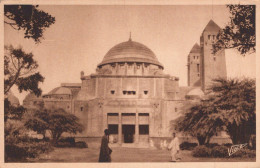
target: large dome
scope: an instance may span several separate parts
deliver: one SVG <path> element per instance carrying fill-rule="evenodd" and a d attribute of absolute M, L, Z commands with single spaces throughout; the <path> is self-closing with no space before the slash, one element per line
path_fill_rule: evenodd
<path fill-rule="evenodd" d="M 152 64 L 157 65 L 163 68 L 162 64 L 158 61 L 154 53 L 149 48 L 142 44 L 131 40 L 130 38 L 128 41 L 118 44 L 110 49 L 106 54 L 102 61 L 98 66 L 101 66 L 106 64 L 122 62 L 131 62 L 148 63 Z"/>

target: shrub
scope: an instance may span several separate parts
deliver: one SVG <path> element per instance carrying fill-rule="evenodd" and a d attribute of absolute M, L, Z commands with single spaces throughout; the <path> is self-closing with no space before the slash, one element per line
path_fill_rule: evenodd
<path fill-rule="evenodd" d="M 5 147 L 5 161 L 8 162 L 22 161 L 27 159 L 28 158 L 34 158 L 38 156 L 43 153 L 47 153 L 53 150 L 53 148 L 49 142 L 20 142 L 16 144 L 6 144 Z"/>
<path fill-rule="evenodd" d="M 213 147 L 213 148 L 211 152 L 211 156 L 214 157 L 220 157 L 221 158 L 228 157 L 228 147 L 224 146 L 217 146 Z"/>
<path fill-rule="evenodd" d="M 226 143 L 223 145 L 229 148 L 234 144 L 231 143 Z"/>
<path fill-rule="evenodd" d="M 73 137 L 65 137 L 67 138 L 62 138 L 54 145 L 57 147 L 62 147 L 60 148 L 67 147 L 75 147 L 75 138 Z"/>
<path fill-rule="evenodd" d="M 56 147 L 61 148 L 71 147 L 73 147 L 75 146 L 71 144 L 68 142 L 59 142 L 53 145 Z"/>
<path fill-rule="evenodd" d="M 58 141 L 59 142 L 64 142 L 62 143 L 66 142 L 69 143 L 73 145 L 75 145 L 75 138 L 73 137 L 65 137 L 67 138 L 63 138 Z"/>
<path fill-rule="evenodd" d="M 211 155 L 211 149 L 203 145 L 195 147 L 193 151 L 192 150 L 192 155 L 195 157 L 210 157 Z"/>
<path fill-rule="evenodd" d="M 192 150 L 199 144 L 195 143 L 184 142 L 180 144 L 180 149 L 183 150 Z"/>
<path fill-rule="evenodd" d="M 211 148 L 211 149 L 217 146 L 219 146 L 219 144 L 215 143 L 210 143 L 205 145 L 207 146 L 205 147 Z"/>
<path fill-rule="evenodd" d="M 231 157 L 241 157 L 248 158 L 252 158 L 256 157 L 256 151 L 255 150 L 251 150 L 247 148 L 242 148 L 244 149 L 241 149 L 230 156 Z"/>
<path fill-rule="evenodd" d="M 76 142 L 75 147 L 80 148 L 88 148 L 88 144 L 87 146 L 86 142 L 82 141 L 78 141 L 80 142 Z"/>
<path fill-rule="evenodd" d="M 249 147 L 254 150 L 256 150 L 256 135 L 251 135 L 250 140 Z"/>

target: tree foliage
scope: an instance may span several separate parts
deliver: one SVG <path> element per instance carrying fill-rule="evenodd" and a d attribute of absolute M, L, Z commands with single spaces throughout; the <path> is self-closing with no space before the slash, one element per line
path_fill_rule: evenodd
<path fill-rule="evenodd" d="M 213 46 L 213 51 L 216 52 L 224 48 L 228 49 L 233 48 L 237 49 L 242 55 L 246 54 L 247 53 L 255 52 L 256 41 L 255 28 L 255 5 L 227 5 L 231 14 L 230 21 L 224 29 L 222 29 L 218 35 L 218 40 Z"/>
<path fill-rule="evenodd" d="M 38 5 L 34 6 L 35 5 L 5 5 L 4 8 L 5 21 L 4 22 L 9 25 L 16 30 L 24 30 L 24 37 L 29 39 L 30 38 L 34 39 L 35 42 L 38 43 L 40 42 L 41 38 L 43 38 L 43 33 L 47 27 L 48 28 L 51 25 L 55 23 L 55 18 L 53 17 L 49 14 L 39 9 L 38 10 Z"/>
<path fill-rule="evenodd" d="M 25 108 L 22 106 L 18 106 L 16 107 L 11 105 L 10 101 L 6 98 L 4 100 L 4 119 L 5 123 L 8 119 L 15 120 L 20 120 L 25 112 Z"/>
<path fill-rule="evenodd" d="M 204 99 L 197 103 L 192 105 L 186 112 L 183 116 L 175 121 L 177 129 L 180 131 L 191 134 L 197 138 L 200 144 L 209 143 L 210 138 L 217 132 L 224 130 L 229 134 L 234 144 L 243 143 L 248 143 L 251 135 L 255 134 L 256 128 L 256 104 L 255 100 L 256 92 L 255 80 L 246 78 L 241 80 L 237 79 L 215 79 L 213 84 L 209 88 Z"/>
<path fill-rule="evenodd" d="M 232 79 L 228 80 L 222 79 L 214 79 L 215 84 L 212 85 L 209 89 L 209 94 L 213 94 L 215 98 L 211 101 L 217 106 L 218 115 L 223 115 L 222 121 L 224 122 L 225 129 L 230 136 L 234 144 L 243 143 L 248 143 L 251 135 L 256 134 L 256 87 L 255 80 L 246 78 L 241 80 L 237 79 Z"/>
<path fill-rule="evenodd" d="M 71 133 L 76 134 L 77 132 L 81 132 L 85 129 L 83 125 L 79 123 L 79 118 L 72 114 L 68 113 L 62 109 L 55 109 L 53 110 L 45 109 L 43 110 L 38 110 L 34 113 L 33 117 L 27 120 L 25 124 L 27 128 L 37 132 L 43 134 L 48 130 L 51 134 L 53 142 L 57 143 L 63 133 L 68 132 L 66 133 Z"/>
<path fill-rule="evenodd" d="M 220 116 L 216 115 L 217 111 L 215 106 L 209 101 L 211 100 L 202 100 L 199 102 L 194 102 L 196 103 L 188 102 L 190 104 L 187 109 L 186 113 L 175 121 L 173 121 L 177 124 L 175 126 L 177 130 L 193 136 L 196 137 L 200 145 L 204 145 L 206 143 L 208 144 L 212 136 L 217 132 L 222 130 L 223 129 L 221 120 L 218 118 L 222 116 Z"/>
<path fill-rule="evenodd" d="M 44 78 L 38 71 L 37 73 L 38 64 L 36 60 L 34 60 L 33 55 L 32 53 L 25 53 L 21 47 L 19 48 L 14 48 L 11 46 L 5 46 L 4 65 L 4 94 L 7 94 L 14 85 L 16 85 L 21 93 L 23 91 L 28 91 L 32 92 L 38 96 L 40 95 L 42 91 L 39 87 L 39 82 L 43 82 Z"/>

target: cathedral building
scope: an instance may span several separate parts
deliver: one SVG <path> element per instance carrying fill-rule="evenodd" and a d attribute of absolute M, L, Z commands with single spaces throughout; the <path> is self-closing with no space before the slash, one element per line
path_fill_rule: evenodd
<path fill-rule="evenodd" d="M 210 79 L 219 75 L 226 76 L 225 61 L 225 56 L 224 51 L 219 52 L 216 56 L 211 53 L 211 44 L 215 39 L 220 28 L 211 20 L 204 30 L 201 36 L 200 46 L 196 43 L 188 56 L 188 87 L 179 87 L 179 78 L 163 73 L 164 67 L 158 60 L 154 52 L 146 46 L 129 38 L 129 40 L 118 44 L 111 48 L 105 55 L 101 63 L 98 64 L 95 73 L 90 75 L 85 75 L 84 72 L 80 72 L 81 83 L 63 84 L 39 98 L 30 94 L 24 99 L 24 106 L 28 108 L 34 108 L 36 103 L 43 101 L 46 108 L 62 108 L 68 112 L 74 114 L 79 117 L 82 124 L 85 125 L 85 130 L 82 134 L 77 134 L 76 138 L 89 142 L 100 142 L 104 129 L 108 128 L 112 135 L 114 145 L 121 146 L 131 146 L 135 147 L 152 146 L 157 145 L 171 137 L 172 128 L 171 121 L 179 117 L 182 113 L 181 109 L 183 102 L 191 98 L 198 98 L 203 96 L 205 89 L 210 82 Z"/>

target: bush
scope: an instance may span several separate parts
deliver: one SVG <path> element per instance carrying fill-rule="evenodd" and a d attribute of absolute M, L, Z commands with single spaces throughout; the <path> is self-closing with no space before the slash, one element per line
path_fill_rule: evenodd
<path fill-rule="evenodd" d="M 73 137 L 65 137 L 67 138 L 63 138 L 58 141 L 59 142 L 67 142 L 71 144 L 75 145 L 75 138 Z"/>
<path fill-rule="evenodd" d="M 205 145 L 207 146 L 205 147 L 211 148 L 211 149 L 217 146 L 219 146 L 219 144 L 215 143 L 210 143 Z"/>
<path fill-rule="evenodd" d="M 211 156 L 214 157 L 220 157 L 221 158 L 228 157 L 228 147 L 224 146 L 217 146 L 213 147 L 213 148 L 211 152 Z"/>
<path fill-rule="evenodd" d="M 211 149 L 203 145 L 195 147 L 193 151 L 192 150 L 192 155 L 195 157 L 210 157 L 211 155 Z"/>
<path fill-rule="evenodd" d="M 53 150 L 53 148 L 50 143 L 46 142 L 20 142 L 16 144 L 6 144 L 5 147 L 5 161 L 8 162 L 22 161 L 27 159 L 28 158 L 34 158 L 38 156 L 43 153 L 47 153 Z"/>
<path fill-rule="evenodd" d="M 250 140 L 250 141 L 249 145 L 250 149 L 256 150 L 256 135 L 251 135 Z"/>
<path fill-rule="evenodd" d="M 192 150 L 199 144 L 195 143 L 184 142 L 180 144 L 180 149 L 183 150 Z"/>
<path fill-rule="evenodd" d="M 86 142 L 82 141 L 78 141 L 80 142 L 76 142 L 75 147 L 78 148 L 88 148 L 88 144 L 87 146 Z"/>
<path fill-rule="evenodd" d="M 65 147 L 75 147 L 75 138 L 71 137 L 65 137 L 67 138 L 63 138 L 59 140 L 55 146 L 58 147 L 62 147 L 60 148 Z"/>
<path fill-rule="evenodd" d="M 241 157 L 248 158 L 252 158 L 256 157 L 256 151 L 255 150 L 251 150 L 247 148 L 242 148 L 244 149 L 241 149 L 230 156 L 230 157 L 234 158 L 232 157 Z"/>
<path fill-rule="evenodd" d="M 226 143 L 223 145 L 229 148 L 234 144 L 231 143 Z"/>

